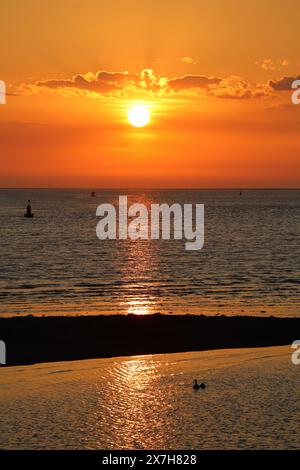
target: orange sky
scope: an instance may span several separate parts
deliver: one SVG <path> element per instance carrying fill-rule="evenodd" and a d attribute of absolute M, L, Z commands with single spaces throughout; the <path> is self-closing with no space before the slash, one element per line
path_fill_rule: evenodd
<path fill-rule="evenodd" d="M 112 0 L 108 2 L 92 0 L 3 0 L 0 5 L 0 17 L 5 20 L 0 29 L 0 80 L 7 82 L 7 105 L 0 105 L 0 187 L 300 187 L 300 106 L 291 105 L 290 81 L 300 75 L 300 37 L 298 33 L 298 0 L 288 0 L 284 3 L 278 0 L 253 0 L 246 2 L 235 0 L 140 1 Z M 143 102 L 151 111 L 151 123 L 141 130 L 130 126 L 127 120 L 128 109 L 136 102 Z"/>

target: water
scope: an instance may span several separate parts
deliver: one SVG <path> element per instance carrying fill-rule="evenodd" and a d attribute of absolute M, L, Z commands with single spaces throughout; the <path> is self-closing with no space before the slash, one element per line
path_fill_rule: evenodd
<path fill-rule="evenodd" d="M 152 313 L 207 314 L 239 314 L 292 316 L 299 315 L 300 295 L 300 249 L 299 238 L 300 216 L 300 190 L 245 190 L 241 197 L 238 190 L 157 190 L 137 191 L 97 190 L 95 199 L 90 197 L 90 190 L 0 190 L 0 231 L 1 243 L 0 274 L 0 315 L 40 315 L 63 314 L 70 315 L 103 313 L 142 314 Z M 205 203 L 205 247 L 200 251 L 186 252 L 183 241 L 101 241 L 96 238 L 96 207 L 105 201 L 117 204 L 119 194 L 129 194 L 129 202 L 158 203 Z M 32 202 L 34 219 L 23 218 L 28 197 Z"/>
<path fill-rule="evenodd" d="M 213 351 L 67 362 L 7 368 L 0 371 L 1 420 L 0 449 L 268 449 L 300 449 L 300 407 L 299 366 L 291 365 L 291 347 Z M 207 382 L 207 388 L 203 391 L 193 391 L 192 384 L 194 377 Z"/>

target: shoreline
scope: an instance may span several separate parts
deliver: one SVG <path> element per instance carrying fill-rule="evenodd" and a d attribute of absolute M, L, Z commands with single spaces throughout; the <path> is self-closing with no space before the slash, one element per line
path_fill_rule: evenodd
<path fill-rule="evenodd" d="M 67 317 L 63 316 L 35 317 L 20 317 L 0 318 L 0 339 L 6 342 L 6 366 L 28 365 L 38 363 L 81 360 L 125 356 L 160 354 L 225 349 L 278 346 L 288 345 L 300 337 L 300 318 L 258 317 L 240 316 L 168 315 L 155 314 L 146 316 L 130 315 L 108 315 Z"/>

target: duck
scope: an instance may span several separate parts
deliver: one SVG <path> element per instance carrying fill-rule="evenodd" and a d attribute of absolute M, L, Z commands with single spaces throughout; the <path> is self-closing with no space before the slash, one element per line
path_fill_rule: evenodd
<path fill-rule="evenodd" d="M 198 385 L 197 379 L 194 379 L 193 389 L 195 390 L 204 389 L 206 388 L 206 384 L 203 382 L 199 384 Z"/>

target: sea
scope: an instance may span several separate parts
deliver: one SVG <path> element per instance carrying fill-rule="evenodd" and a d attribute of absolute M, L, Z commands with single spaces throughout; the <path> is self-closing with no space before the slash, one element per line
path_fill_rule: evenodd
<path fill-rule="evenodd" d="M 90 189 L 0 189 L 0 316 L 126 314 L 145 315 L 149 314 L 238 315 L 279 316 L 283 317 L 300 316 L 300 190 L 158 190 Z M 185 240 L 99 240 L 96 235 L 96 226 L 100 219 L 96 215 L 97 206 L 107 202 L 117 207 L 120 195 L 128 195 L 128 204 L 143 203 L 148 207 L 152 204 L 204 204 L 204 245 L 201 250 L 189 251 L 185 249 Z M 30 199 L 34 218 L 24 218 L 28 199 Z M 95 190 L 95 198 L 90 194 Z"/>

